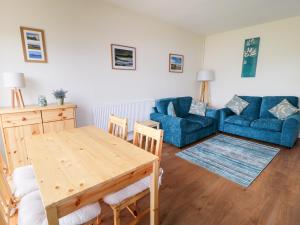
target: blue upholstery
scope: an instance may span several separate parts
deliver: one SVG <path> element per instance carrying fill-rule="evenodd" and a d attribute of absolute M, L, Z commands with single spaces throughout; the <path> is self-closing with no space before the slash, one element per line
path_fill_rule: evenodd
<path fill-rule="evenodd" d="M 266 118 L 261 118 L 252 122 L 250 126 L 253 128 L 265 130 L 267 130 L 281 132 L 282 128 L 283 121 L 278 119 Z"/>
<path fill-rule="evenodd" d="M 285 146 L 290 148 L 293 147 L 297 139 L 299 133 L 300 123 L 300 113 L 295 114 L 289 117 L 285 120 L 279 120 L 267 111 L 279 103 L 284 99 L 287 99 L 290 103 L 296 107 L 298 107 L 298 97 L 292 96 L 271 96 L 263 97 L 261 102 L 261 106 L 258 107 L 259 97 L 252 97 L 239 96 L 250 103 L 248 107 L 243 111 L 247 110 L 249 111 L 244 112 L 239 116 L 235 115 L 232 111 L 226 108 L 220 110 L 219 130 L 225 132 L 242 136 L 255 139 Z M 249 126 L 248 124 L 249 120 L 250 122 Z M 258 113 L 260 115 L 257 117 Z"/>
<path fill-rule="evenodd" d="M 164 142 L 172 144 L 178 147 L 182 147 L 186 145 L 190 144 L 214 133 L 218 131 L 219 117 L 219 111 L 212 109 L 207 109 L 206 115 L 205 117 L 191 114 L 188 113 L 192 102 L 192 97 L 181 97 L 177 98 L 168 98 L 156 100 L 155 106 L 152 113 L 150 115 L 151 120 L 159 122 L 161 127 L 164 131 Z M 172 101 L 174 105 L 175 110 L 177 117 L 167 116 L 167 108 L 170 101 Z"/>
<path fill-rule="evenodd" d="M 273 114 L 268 111 L 268 110 L 272 108 L 281 102 L 282 100 L 287 99 L 293 106 L 298 107 L 298 97 L 292 96 L 265 96 L 267 97 L 263 97 L 262 102 L 260 113 L 260 118 L 276 118 Z"/>
<path fill-rule="evenodd" d="M 242 96 L 238 96 L 249 103 L 249 105 L 244 109 L 240 115 L 249 117 L 254 118 L 259 118 L 260 108 L 261 106 L 262 98 L 260 97 Z"/>
<path fill-rule="evenodd" d="M 225 122 L 241 126 L 244 126 L 249 127 L 251 123 L 253 120 L 254 119 L 244 116 L 233 115 L 228 117 L 225 120 Z"/>

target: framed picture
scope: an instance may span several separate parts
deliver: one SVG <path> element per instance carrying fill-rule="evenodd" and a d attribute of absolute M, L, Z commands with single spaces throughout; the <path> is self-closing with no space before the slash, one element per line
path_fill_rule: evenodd
<path fill-rule="evenodd" d="M 20 27 L 22 41 L 23 51 L 24 58 L 25 62 L 47 63 L 47 55 L 45 43 L 45 38 L 44 31 L 40 29 L 29 28 L 25 27 Z"/>
<path fill-rule="evenodd" d="M 136 48 L 127 46 L 112 44 L 111 45 L 111 49 L 112 65 L 112 69 L 125 70 L 136 70 Z"/>
<path fill-rule="evenodd" d="M 169 56 L 169 72 L 182 73 L 183 73 L 184 60 L 184 56 L 183 55 L 173 54 L 170 53 Z"/>

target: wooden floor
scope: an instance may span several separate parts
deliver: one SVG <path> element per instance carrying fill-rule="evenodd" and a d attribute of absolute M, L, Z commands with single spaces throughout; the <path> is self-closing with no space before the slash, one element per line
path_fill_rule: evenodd
<path fill-rule="evenodd" d="M 300 140 L 292 150 L 282 149 L 276 157 L 271 163 L 254 182 L 249 188 L 244 188 L 236 184 L 197 166 L 175 156 L 175 153 L 182 150 L 170 145 L 164 144 L 162 166 L 164 170 L 163 183 L 160 190 L 160 200 L 161 204 L 160 213 L 160 217 L 161 225 L 300 225 Z M 110 209 L 102 203 L 103 209 L 103 225 L 112 224 L 112 214 Z M 122 221 L 126 223 L 131 216 L 125 211 L 122 216 Z M 145 225 L 150 224 L 148 215 L 140 224 Z M 147 198 L 139 205 L 149 204 Z"/>

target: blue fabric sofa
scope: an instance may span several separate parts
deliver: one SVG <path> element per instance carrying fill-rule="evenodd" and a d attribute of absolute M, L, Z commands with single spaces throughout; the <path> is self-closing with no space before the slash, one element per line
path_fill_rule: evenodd
<path fill-rule="evenodd" d="M 233 113 L 230 109 L 226 108 L 220 110 L 220 122 L 219 129 L 220 131 L 255 139 L 285 146 L 289 148 L 293 147 L 297 139 L 299 133 L 300 119 L 300 113 L 297 113 L 284 120 L 280 120 L 273 116 L 268 110 L 280 103 L 283 99 L 287 99 L 290 103 L 296 107 L 298 107 L 299 102 L 298 97 L 292 96 L 272 96 L 262 97 L 238 96 L 250 103 L 239 116 Z"/>
<path fill-rule="evenodd" d="M 212 109 L 207 109 L 205 117 L 193 114 L 189 114 L 190 107 L 192 102 L 192 97 L 180 97 L 176 98 L 168 98 L 156 100 L 155 106 L 150 116 L 151 119 L 160 123 L 160 127 L 164 130 L 164 142 L 172 144 L 178 147 L 182 147 L 186 145 L 190 144 L 202 138 L 213 134 L 218 131 L 219 117 L 219 111 Z M 176 117 L 168 115 L 167 110 L 168 106 L 171 101 L 173 103 L 176 115 Z"/>

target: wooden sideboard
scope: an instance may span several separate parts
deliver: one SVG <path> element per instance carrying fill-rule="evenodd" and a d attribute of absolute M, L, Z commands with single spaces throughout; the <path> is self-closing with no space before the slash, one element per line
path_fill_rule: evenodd
<path fill-rule="evenodd" d="M 29 136 L 51 132 L 56 132 L 76 127 L 76 105 L 72 104 L 59 105 L 49 105 L 45 107 L 35 106 L 27 106 L 24 108 L 0 108 L 0 126 L 2 133 L 3 142 L 5 149 L 6 156 L 9 172 L 10 173 L 17 167 L 29 164 L 24 139 Z"/>

